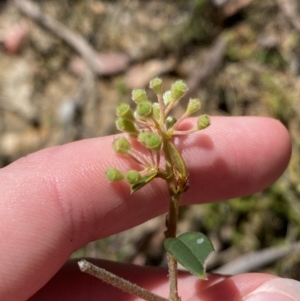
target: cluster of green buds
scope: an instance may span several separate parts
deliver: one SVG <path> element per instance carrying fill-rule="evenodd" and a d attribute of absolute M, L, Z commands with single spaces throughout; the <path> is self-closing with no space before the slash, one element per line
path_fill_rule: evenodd
<path fill-rule="evenodd" d="M 113 148 L 116 153 L 130 157 L 139 164 L 141 170 L 130 170 L 125 175 L 120 171 L 115 168 L 110 168 L 106 171 L 106 175 L 109 180 L 113 182 L 125 179 L 131 186 L 131 191 L 133 192 L 139 189 L 156 177 L 160 177 L 164 179 L 170 179 L 171 173 L 177 182 L 179 178 L 187 182 L 187 174 L 184 162 L 179 152 L 172 141 L 174 136 L 189 134 L 204 129 L 210 125 L 210 120 L 208 115 L 201 115 L 193 128 L 183 131 L 177 129 L 179 124 L 187 117 L 200 110 L 201 105 L 199 99 L 190 99 L 185 112 L 177 121 L 169 112 L 175 107 L 182 98 L 188 89 L 184 81 L 178 79 L 171 87 L 171 89 L 163 93 L 162 82 L 161 78 L 154 78 L 150 83 L 149 87 L 153 90 L 157 97 L 157 102 L 151 102 L 148 98 L 146 91 L 143 89 L 136 89 L 132 91 L 132 99 L 136 105 L 135 111 L 126 103 L 120 103 L 116 110 L 117 119 L 116 124 L 117 129 L 128 134 L 127 138 L 123 136 L 114 139 L 113 144 Z M 133 139 L 138 141 L 147 151 L 147 153 L 138 151 L 131 143 Z M 165 167 L 161 167 L 161 159 L 162 154 L 165 159 Z"/>

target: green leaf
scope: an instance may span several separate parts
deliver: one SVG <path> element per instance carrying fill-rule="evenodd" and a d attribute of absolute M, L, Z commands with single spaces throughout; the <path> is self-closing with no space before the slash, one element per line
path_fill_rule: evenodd
<path fill-rule="evenodd" d="M 155 171 L 155 172 L 151 174 L 141 178 L 140 180 L 132 185 L 131 186 L 131 191 L 132 193 L 138 190 L 144 186 L 148 183 L 153 179 L 156 177 L 157 173 L 157 171 Z"/>
<path fill-rule="evenodd" d="M 211 242 L 203 233 L 197 232 L 188 232 L 180 235 L 176 238 L 169 238 L 165 239 L 164 244 L 166 251 L 170 253 L 177 261 L 193 274 L 203 279 L 207 279 L 205 272 L 205 264 L 207 259 L 212 252 L 214 252 L 214 248 Z"/>

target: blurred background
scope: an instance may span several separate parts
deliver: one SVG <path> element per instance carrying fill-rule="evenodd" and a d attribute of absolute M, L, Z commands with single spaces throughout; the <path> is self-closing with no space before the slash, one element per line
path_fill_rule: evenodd
<path fill-rule="evenodd" d="M 191 96 L 201 98 L 203 111 L 211 115 L 235 116 L 240 115 L 270 116 L 278 119 L 289 129 L 293 142 L 293 156 L 287 171 L 273 186 L 258 194 L 221 203 L 197 206 L 183 207 L 180 215 L 179 232 L 192 230 L 204 232 L 211 238 L 217 251 L 208 264 L 208 269 L 230 273 L 253 271 L 262 271 L 300 280 L 300 157 L 300 2 L 296 0 L 172 0 L 85 0 L 42 0 L 38 1 L 13 0 L 0 2 L 0 167 L 4 167 L 20 157 L 43 148 L 82 139 L 116 133 L 114 111 L 119 102 L 130 102 L 131 88 L 147 87 L 149 80 L 156 76 L 162 77 L 166 88 L 175 80 L 179 78 L 186 81 L 190 89 L 185 101 Z M 165 216 L 161 216 L 128 231 L 92 243 L 75 253 L 71 257 L 89 256 L 144 265 L 166 266 L 166 260 L 162 246 Z"/>

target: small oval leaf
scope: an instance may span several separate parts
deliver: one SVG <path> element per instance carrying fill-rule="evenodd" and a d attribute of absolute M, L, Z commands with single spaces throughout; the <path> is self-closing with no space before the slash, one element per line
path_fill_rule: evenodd
<path fill-rule="evenodd" d="M 183 266 L 193 274 L 203 279 L 207 279 L 205 272 L 205 264 L 207 259 L 212 252 L 214 252 L 214 248 L 209 238 L 202 233 L 198 232 L 188 232 L 180 235 L 176 238 L 169 238 L 165 239 L 164 244 L 165 249 Z"/>
<path fill-rule="evenodd" d="M 141 178 L 139 181 L 131 185 L 131 193 L 132 193 L 140 189 L 148 183 L 153 179 L 156 177 L 158 172 L 156 170 L 155 172 L 151 174 Z"/>

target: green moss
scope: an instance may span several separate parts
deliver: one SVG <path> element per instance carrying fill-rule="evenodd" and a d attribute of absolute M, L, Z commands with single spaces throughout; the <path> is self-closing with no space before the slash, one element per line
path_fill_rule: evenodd
<path fill-rule="evenodd" d="M 270 115 L 280 119 L 285 119 L 286 116 L 290 114 L 292 109 L 291 105 L 294 101 L 292 95 L 290 94 L 291 90 L 286 86 L 284 81 L 279 79 L 281 78 L 273 73 L 266 72 L 261 74 L 260 81 L 262 85 L 262 100 L 270 111 Z"/>
<path fill-rule="evenodd" d="M 226 54 L 227 58 L 231 61 L 239 61 L 247 59 L 252 58 L 256 50 L 256 41 L 257 37 L 256 34 L 251 27 L 247 24 L 243 24 L 243 25 L 228 31 L 224 35 L 227 41 L 227 47 Z"/>

